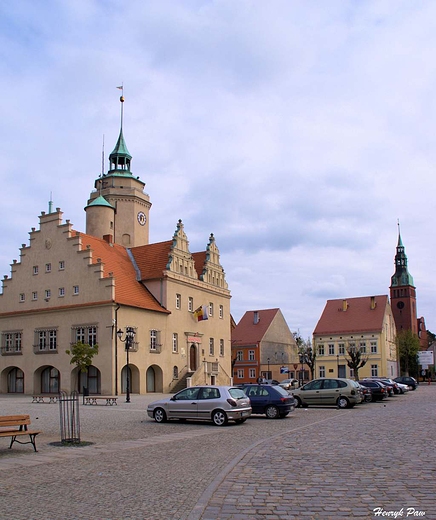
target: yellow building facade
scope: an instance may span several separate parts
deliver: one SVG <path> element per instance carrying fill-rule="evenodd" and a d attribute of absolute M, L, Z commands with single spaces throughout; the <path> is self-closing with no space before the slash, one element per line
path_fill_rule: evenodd
<path fill-rule="evenodd" d="M 399 376 L 397 350 L 395 341 L 396 329 L 391 307 L 387 295 L 380 296 L 362 297 L 337 300 L 328 300 L 313 335 L 313 345 L 316 351 L 315 377 L 338 377 L 355 378 L 355 373 L 348 365 L 346 360 L 351 358 L 346 352 L 350 349 L 359 349 L 363 359 L 367 360 L 366 364 L 357 371 L 360 379 L 373 376 L 393 378 Z"/>

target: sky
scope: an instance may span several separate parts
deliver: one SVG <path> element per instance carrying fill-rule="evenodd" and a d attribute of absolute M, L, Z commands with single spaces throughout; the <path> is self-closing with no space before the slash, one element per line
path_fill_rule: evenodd
<path fill-rule="evenodd" d="M 213 232 L 231 294 L 231 312 L 237 323 L 246 311 L 280 307 L 291 330 L 310 337 L 328 299 L 388 294 L 398 236 L 398 224 L 417 292 L 418 316 L 424 316 L 428 330 L 436 331 L 435 280 L 433 273 L 433 255 L 436 152 L 435 139 L 436 105 L 436 3 L 417 0 L 322 0 L 208 0 L 17 0 L 0 4 L 0 84 L 2 88 L 0 137 L 2 197 L 0 209 L 0 275 L 10 274 L 10 263 L 19 257 L 19 247 L 28 243 L 31 227 L 39 227 L 39 214 L 47 210 L 50 197 L 77 230 L 85 232 L 85 207 L 96 178 L 108 169 L 108 156 L 116 144 L 120 126 L 119 85 L 124 85 L 124 137 L 132 157 L 131 170 L 144 181 L 153 206 L 150 215 L 150 241 L 170 240 L 181 218 L 192 252 L 204 250 Z"/>

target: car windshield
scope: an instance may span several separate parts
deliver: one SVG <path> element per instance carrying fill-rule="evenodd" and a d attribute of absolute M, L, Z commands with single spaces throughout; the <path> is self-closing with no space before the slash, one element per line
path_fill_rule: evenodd
<path fill-rule="evenodd" d="M 237 399 L 246 398 L 247 396 L 243 390 L 239 388 L 230 388 L 229 390 L 229 394 L 235 399 Z"/>

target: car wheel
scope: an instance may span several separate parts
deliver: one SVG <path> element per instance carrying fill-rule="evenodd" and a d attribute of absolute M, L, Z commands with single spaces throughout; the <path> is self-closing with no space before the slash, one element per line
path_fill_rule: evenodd
<path fill-rule="evenodd" d="M 347 398 L 342 396 L 340 396 L 337 401 L 337 404 L 338 408 L 344 409 L 349 407 L 350 404 Z"/>
<path fill-rule="evenodd" d="M 227 415 L 224 411 L 220 410 L 215 410 L 212 415 L 212 419 L 215 425 L 219 426 L 223 426 L 227 424 L 228 423 L 228 419 Z"/>
<path fill-rule="evenodd" d="M 295 406 L 296 408 L 300 408 L 302 406 L 302 402 L 300 398 L 298 396 L 294 396 L 295 402 Z"/>
<path fill-rule="evenodd" d="M 270 405 L 269 407 L 268 405 L 265 411 L 266 417 L 270 419 L 275 419 L 279 417 L 279 411 L 277 407 L 273 405 Z"/>
<path fill-rule="evenodd" d="M 157 408 L 154 412 L 154 418 L 157 423 L 162 423 L 167 421 L 167 419 L 166 412 L 161 408 Z"/>
<path fill-rule="evenodd" d="M 235 422 L 237 424 L 241 424 L 243 423 L 248 419 L 244 418 L 242 419 L 236 419 Z"/>

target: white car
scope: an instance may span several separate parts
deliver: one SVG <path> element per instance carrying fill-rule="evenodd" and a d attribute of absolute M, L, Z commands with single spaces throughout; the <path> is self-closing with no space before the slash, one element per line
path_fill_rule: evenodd
<path fill-rule="evenodd" d="M 402 383 L 396 382 L 397 385 L 399 389 L 401 394 L 403 394 L 409 391 L 410 389 L 408 385 Z"/>
<path fill-rule="evenodd" d="M 168 398 L 163 399 L 150 403 L 147 408 L 147 414 L 157 422 L 162 423 L 172 419 L 186 420 L 187 419 L 207 421 L 212 421 L 215 425 L 220 426 L 226 425 L 230 419 L 238 423 L 243 423 L 251 415 L 252 411 L 250 400 L 241 388 L 226 386 L 196 386 L 189 387 Z"/>

